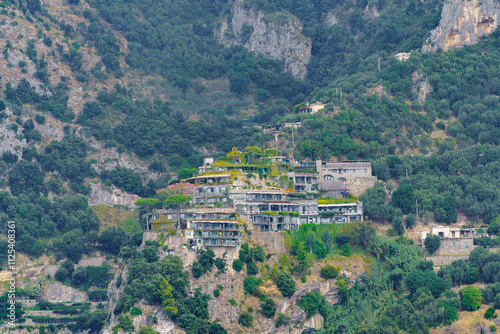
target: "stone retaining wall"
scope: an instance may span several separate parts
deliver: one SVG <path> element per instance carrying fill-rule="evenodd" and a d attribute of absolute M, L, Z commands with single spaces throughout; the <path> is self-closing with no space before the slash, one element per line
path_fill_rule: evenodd
<path fill-rule="evenodd" d="M 445 256 L 441 256 L 437 255 L 439 256 L 430 256 L 425 259 L 433 261 L 434 265 L 434 266 L 449 265 L 454 261 L 459 260 L 464 260 L 468 261 L 469 255 L 465 255 Z"/>

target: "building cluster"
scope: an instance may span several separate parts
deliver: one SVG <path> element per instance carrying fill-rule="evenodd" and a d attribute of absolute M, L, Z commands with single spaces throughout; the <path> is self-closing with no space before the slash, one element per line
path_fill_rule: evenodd
<path fill-rule="evenodd" d="M 351 223 L 357 220 L 363 220 L 363 205 L 349 191 L 345 186 L 346 180 L 356 178 L 371 177 L 371 163 L 367 161 L 353 161 L 333 162 L 311 161 L 291 162 L 288 158 L 274 154 L 252 161 L 234 148 L 225 161 L 215 161 L 211 158 L 206 158 L 197 175 L 181 181 L 191 184 L 191 202 L 188 208 L 177 211 L 172 209 L 154 210 L 149 219 L 152 230 L 161 230 L 167 228 L 167 222 L 177 221 L 179 216 L 183 226 L 186 242 L 192 249 L 204 246 L 238 246 L 244 229 L 262 232 L 273 231 L 298 230 L 301 224 Z"/>

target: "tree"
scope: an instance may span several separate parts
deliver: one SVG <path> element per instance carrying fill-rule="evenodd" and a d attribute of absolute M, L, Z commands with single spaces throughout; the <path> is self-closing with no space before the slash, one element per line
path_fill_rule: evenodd
<path fill-rule="evenodd" d="M 330 253 L 333 239 L 331 233 L 328 231 L 324 231 L 321 235 L 321 240 L 323 241 L 327 253 Z"/>
<path fill-rule="evenodd" d="M 266 255 L 264 250 L 262 246 L 261 245 L 257 245 L 253 250 L 253 256 L 256 262 L 261 262 L 265 261 Z"/>
<path fill-rule="evenodd" d="M 305 237 L 305 246 L 308 252 L 313 252 L 315 241 L 315 235 L 313 231 L 308 231 Z"/>
<path fill-rule="evenodd" d="M 317 289 L 316 291 L 306 293 L 302 295 L 299 301 L 299 305 L 302 309 L 306 311 L 308 317 L 310 317 L 316 314 L 319 310 L 319 308 L 323 300 L 323 298 Z"/>
<path fill-rule="evenodd" d="M 340 300 L 345 301 L 347 300 L 347 296 L 349 289 L 349 285 L 347 281 L 342 277 L 335 282 L 335 285 L 338 289 L 338 295 Z"/>
<path fill-rule="evenodd" d="M 198 172 L 198 169 L 196 168 L 182 168 L 177 171 L 178 179 L 181 180 L 186 179 L 191 177 Z"/>
<path fill-rule="evenodd" d="M 272 318 L 275 314 L 276 310 L 276 305 L 273 299 L 269 298 L 268 297 L 265 302 L 261 304 L 261 312 L 264 316 L 268 318 Z"/>
<path fill-rule="evenodd" d="M 358 245 L 365 250 L 369 249 L 373 242 L 374 238 L 376 234 L 376 229 L 373 225 L 371 221 L 365 221 L 361 222 L 356 222 L 353 227 L 352 238 L 353 242 Z"/>
<path fill-rule="evenodd" d="M 252 262 L 247 263 L 247 275 L 254 275 L 258 274 L 258 269 L 254 261 L 250 261 Z"/>
<path fill-rule="evenodd" d="M 397 216 L 392 219 L 392 223 L 393 229 L 399 236 L 403 235 L 405 230 L 404 231 L 403 221 L 401 217 L 397 217 Z"/>
<path fill-rule="evenodd" d="M 242 262 L 238 259 L 236 260 L 234 260 L 232 265 L 234 270 L 237 270 L 235 271 L 240 272 L 242 270 L 243 266 Z"/>
<path fill-rule="evenodd" d="M 410 229 L 414 227 L 416 222 L 415 214 L 414 216 L 411 212 L 410 214 L 408 214 L 405 220 L 405 224 L 406 228 Z"/>
<path fill-rule="evenodd" d="M 483 297 L 481 292 L 480 289 L 474 286 L 467 286 L 467 287 L 461 290 L 460 291 L 461 303 L 462 309 L 463 309 L 467 311 L 475 311 L 479 309 L 480 308 Z"/>
<path fill-rule="evenodd" d="M 339 248 L 343 246 L 344 244 L 349 243 L 351 238 L 350 236 L 346 234 L 341 233 L 337 235 L 336 235 L 335 239 L 336 243 Z"/>
<path fill-rule="evenodd" d="M 488 227 L 487 232 L 488 234 L 493 235 L 491 234 L 498 235 L 500 232 L 500 216 L 498 216 L 492 221 Z"/>
<path fill-rule="evenodd" d="M 60 266 L 56 272 L 55 275 L 56 280 L 63 282 L 64 281 L 68 278 L 69 275 L 68 270 L 61 266 Z"/>
<path fill-rule="evenodd" d="M 301 273 L 305 271 L 309 266 L 309 264 L 307 260 L 307 253 L 305 249 L 304 244 L 303 242 L 300 242 L 297 247 L 296 252 L 297 260 L 299 263 L 299 272 Z"/>
<path fill-rule="evenodd" d="M 295 280 L 287 273 L 283 272 L 279 274 L 276 284 L 281 293 L 286 297 L 292 297 L 296 290 L 296 285 Z"/>
<path fill-rule="evenodd" d="M 423 271 L 416 269 L 409 272 L 406 276 L 404 280 L 405 286 L 409 291 L 411 295 L 415 294 L 419 288 L 426 288 L 430 290 L 434 298 L 438 298 L 443 291 L 449 290 L 450 286 L 445 280 L 441 278 L 433 271 L 427 270 Z"/>
<path fill-rule="evenodd" d="M 394 191 L 392 196 L 391 203 L 394 206 L 401 209 L 404 214 L 408 214 L 412 210 L 415 200 L 414 195 L 414 191 L 413 187 L 409 184 L 403 184 Z"/>
<path fill-rule="evenodd" d="M 177 210 L 177 214 L 178 220 L 177 222 L 179 230 L 181 228 L 180 215 L 181 210 L 191 201 L 191 198 L 192 197 L 178 194 L 176 195 L 169 196 L 166 200 L 165 198 L 164 204 L 166 207 L 173 208 Z"/>
<path fill-rule="evenodd" d="M 150 231 L 149 230 L 149 210 L 153 209 L 155 205 L 156 205 L 160 202 L 156 199 L 152 198 L 144 198 L 137 200 L 134 204 L 142 209 L 146 209 L 147 214 L 146 217 L 146 230 Z"/>
<path fill-rule="evenodd" d="M 428 234 L 425 239 L 424 242 L 424 244 L 427 250 L 431 255 L 435 253 L 439 248 L 441 243 L 441 240 L 439 236 L 437 235 Z"/>
<path fill-rule="evenodd" d="M 198 278 L 202 276 L 205 272 L 204 268 L 203 267 L 198 261 L 194 261 L 192 267 L 192 273 L 194 278 Z"/>
<path fill-rule="evenodd" d="M 262 279 L 258 279 L 254 276 L 246 276 L 244 280 L 244 290 L 250 294 L 252 295 L 256 295 L 258 291 L 258 286 L 262 285 L 263 284 Z"/>
<path fill-rule="evenodd" d="M 300 152 L 304 157 L 309 158 L 312 160 L 316 160 L 320 158 L 321 156 L 322 149 L 318 142 L 314 140 L 308 140 L 301 142 L 298 147 L 298 148 Z"/>
<path fill-rule="evenodd" d="M 164 278 L 161 282 L 160 287 L 158 291 L 160 293 L 162 302 L 162 307 L 165 312 L 167 316 L 171 317 L 177 314 L 178 310 L 176 306 L 175 305 L 175 300 L 172 293 L 173 288 L 170 286 L 169 282 L 165 279 Z"/>
<path fill-rule="evenodd" d="M 251 162 L 258 158 L 263 154 L 261 149 L 259 147 L 255 146 L 246 146 L 244 150 L 245 158 L 246 162 Z"/>
<path fill-rule="evenodd" d="M 149 245 L 145 246 L 143 251 L 141 252 L 148 263 L 152 263 L 158 261 L 159 259 L 159 257 L 157 253 L 157 247 L 152 245 Z"/>

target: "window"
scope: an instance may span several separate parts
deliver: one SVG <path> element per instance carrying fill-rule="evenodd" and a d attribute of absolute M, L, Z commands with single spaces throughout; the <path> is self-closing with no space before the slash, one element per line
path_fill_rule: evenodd
<path fill-rule="evenodd" d="M 364 172 L 367 173 L 367 169 L 364 169 Z"/>
<path fill-rule="evenodd" d="M 456 242 L 452 242 L 452 247 L 455 248 L 456 248 Z"/>
<path fill-rule="evenodd" d="M 463 241 L 463 248 L 469 248 L 470 246 L 470 241 Z"/>
<path fill-rule="evenodd" d="M 444 237 L 444 232 L 438 232 L 439 237 L 442 237 L 440 238 Z"/>

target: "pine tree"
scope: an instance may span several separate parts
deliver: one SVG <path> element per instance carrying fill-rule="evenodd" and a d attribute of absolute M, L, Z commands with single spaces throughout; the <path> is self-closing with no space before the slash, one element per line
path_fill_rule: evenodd
<path fill-rule="evenodd" d="M 178 310 L 175 306 L 175 300 L 173 297 L 172 290 L 173 290 L 171 286 L 167 280 L 163 279 L 160 285 L 159 293 L 161 294 L 162 303 L 162 307 L 166 314 L 170 317 L 177 314 Z"/>

